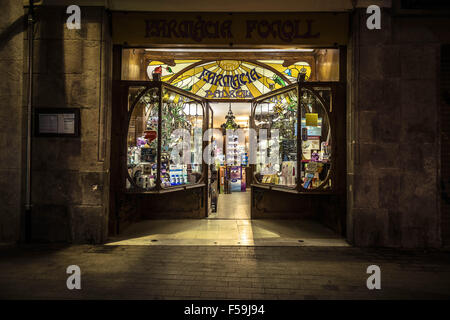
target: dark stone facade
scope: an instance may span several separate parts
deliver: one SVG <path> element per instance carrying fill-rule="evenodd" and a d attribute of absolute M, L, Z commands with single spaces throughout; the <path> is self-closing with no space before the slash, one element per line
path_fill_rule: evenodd
<path fill-rule="evenodd" d="M 34 108 L 51 108 L 55 107 L 80 108 L 81 120 L 81 131 L 80 138 L 33 138 L 33 222 L 32 226 L 33 238 L 43 233 L 47 241 L 59 241 L 101 243 L 107 238 L 107 228 L 109 180 L 108 170 L 109 166 L 108 147 L 108 121 L 110 102 L 111 42 L 108 18 L 104 8 L 96 7 L 82 7 L 82 28 L 78 30 L 70 30 L 65 27 L 66 18 L 65 7 L 53 7 L 38 10 L 35 41 L 37 69 L 34 76 L 35 85 Z M 70 232 L 60 232 L 60 227 Z"/>
<path fill-rule="evenodd" d="M 353 11 L 348 47 L 347 112 L 347 240 L 357 246 L 416 247 L 438 247 L 442 245 L 439 181 L 440 120 L 439 115 L 439 55 L 441 43 L 450 42 L 449 22 L 445 18 L 398 16 L 386 9 L 382 14 L 382 30 L 367 30 L 365 9 Z M 65 7 L 46 7 L 38 11 L 35 40 L 34 91 L 34 108 L 50 108 L 73 107 L 81 109 L 81 137 L 76 139 L 62 138 L 33 138 L 33 207 L 32 228 L 34 241 L 53 241 L 101 243 L 106 240 L 108 229 L 109 203 L 109 165 L 111 97 L 112 53 L 110 24 L 105 9 L 100 7 L 82 7 L 82 30 L 68 30 L 65 26 Z M 3 77 L 7 76 L 9 81 L 0 81 L 0 129 L 1 133 L 0 172 L 0 241 L 18 241 L 23 233 L 20 226 L 23 214 L 25 121 L 26 117 L 26 58 L 27 39 L 23 27 L 14 22 L 25 13 L 20 2 L 7 0 L 0 13 L 0 71 Z"/>
<path fill-rule="evenodd" d="M 23 206 L 22 191 L 22 168 L 25 127 L 23 120 L 26 116 L 23 99 L 24 92 L 23 87 L 23 70 L 24 58 L 23 35 L 24 30 L 23 9 L 20 1 L 1 1 L 2 7 L 0 11 L 0 73 L 2 77 L 0 84 L 0 242 L 18 240 L 20 233 L 21 210 Z"/>
<path fill-rule="evenodd" d="M 109 24 L 104 8 L 94 7 L 82 7 L 83 28 L 79 30 L 68 30 L 65 24 L 67 15 L 64 7 L 46 7 L 36 9 L 34 50 L 33 99 L 34 108 L 80 108 L 81 120 L 81 138 L 50 138 L 34 137 L 32 153 L 32 200 L 33 206 L 31 222 L 32 241 L 69 242 L 84 242 L 99 243 L 105 241 L 107 234 L 107 225 L 109 180 L 108 171 L 109 164 L 108 149 L 108 108 L 110 104 L 111 46 Z M 26 80 L 22 91 L 22 78 L 27 79 L 26 55 L 28 46 L 27 34 L 22 30 L 2 47 L 2 76 L 8 76 L 11 81 L 1 81 L 10 87 L 0 88 L 2 104 L 2 152 L 1 188 L 2 195 L 0 225 L 0 239 L 7 241 L 17 241 L 24 232 L 19 230 L 19 223 L 23 208 L 20 188 L 24 189 L 25 153 L 21 151 L 25 144 L 26 131 L 20 124 L 26 121 L 26 101 Z M 8 1 L 10 11 L 1 11 L 6 17 L 0 21 L 5 25 L 20 17 L 23 21 L 26 11 L 18 1 Z M 9 100 L 2 99 L 4 94 Z"/>
<path fill-rule="evenodd" d="M 439 118 L 438 85 L 440 44 L 450 40 L 449 21 L 444 17 L 398 16 L 387 9 L 382 13 L 382 30 L 368 30 L 365 25 L 366 13 L 360 9 L 353 16 L 351 48 L 352 62 L 349 66 L 349 81 L 350 101 L 348 107 L 349 130 L 348 141 L 349 158 L 348 171 L 349 199 L 348 224 L 353 227 L 348 229 L 348 239 L 355 244 L 361 246 L 436 247 L 441 245 L 439 198 L 438 194 L 439 148 Z"/>

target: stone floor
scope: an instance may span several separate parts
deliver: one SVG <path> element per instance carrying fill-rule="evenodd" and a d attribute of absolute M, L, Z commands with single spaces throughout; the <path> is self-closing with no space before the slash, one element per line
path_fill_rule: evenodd
<path fill-rule="evenodd" d="M 450 298 L 450 252 L 399 251 L 376 249 L 362 249 L 351 247 L 291 247 L 207 246 L 82 246 L 30 246 L 26 247 L 0 246 L 0 299 L 433 299 Z M 81 269 L 81 290 L 68 290 L 66 286 L 66 268 L 70 265 L 78 265 Z M 367 267 L 374 264 L 381 268 L 381 290 L 367 290 Z"/>

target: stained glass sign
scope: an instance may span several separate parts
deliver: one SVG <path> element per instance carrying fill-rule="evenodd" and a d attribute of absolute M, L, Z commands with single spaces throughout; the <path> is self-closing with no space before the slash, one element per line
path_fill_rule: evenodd
<path fill-rule="evenodd" d="M 254 60 L 250 61 L 232 60 L 174 60 L 167 62 L 153 60 L 148 63 L 147 72 L 148 77 L 152 80 L 152 74 L 156 68 L 159 73 L 162 69 L 162 81 L 166 82 L 187 91 L 209 99 L 251 99 L 274 90 L 284 87 L 295 82 L 299 73 L 305 73 L 307 80 L 311 75 L 311 68 L 309 64 L 301 61 L 285 66 L 284 60 Z"/>

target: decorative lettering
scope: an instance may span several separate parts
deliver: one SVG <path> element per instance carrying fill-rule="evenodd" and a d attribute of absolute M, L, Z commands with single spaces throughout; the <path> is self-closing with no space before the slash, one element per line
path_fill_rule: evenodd
<path fill-rule="evenodd" d="M 232 20 L 219 21 L 205 20 L 199 15 L 193 20 L 186 20 L 178 21 L 173 19 L 169 20 L 159 19 L 149 19 L 145 20 L 146 26 L 145 37 L 150 38 L 189 38 L 197 42 L 201 42 L 205 39 L 233 39 L 232 26 Z M 276 20 L 272 21 L 264 20 L 246 20 L 246 33 L 245 38 L 250 39 L 256 37 L 264 39 L 271 37 L 275 39 L 279 39 L 284 42 L 289 43 L 296 39 L 307 39 L 320 37 L 320 32 L 313 32 L 314 20 Z"/>
<path fill-rule="evenodd" d="M 248 20 L 247 23 L 246 38 L 252 38 L 253 36 L 257 36 L 266 39 L 270 36 L 274 38 L 278 38 L 284 42 L 290 43 L 295 39 L 303 38 L 304 39 L 316 38 L 320 37 L 320 32 L 313 33 L 313 20 L 305 20 L 304 22 L 301 20 L 283 20 L 285 21 L 278 20 L 270 22 L 266 20 Z"/>
<path fill-rule="evenodd" d="M 246 90 L 236 89 L 238 90 L 231 90 L 228 92 L 225 90 L 217 90 L 213 91 L 209 90 L 206 90 L 205 94 L 205 98 L 211 98 L 215 99 L 228 98 L 250 99 L 254 97 L 253 96 L 250 91 Z"/>
<path fill-rule="evenodd" d="M 218 21 L 206 21 L 200 15 L 194 20 L 185 20 L 181 21 L 173 20 L 149 19 L 145 20 L 146 25 L 145 36 L 147 38 L 190 38 L 196 42 L 202 42 L 205 38 L 214 39 L 229 39 L 233 38 L 232 29 L 232 20 L 227 20 L 222 22 Z"/>
<path fill-rule="evenodd" d="M 238 89 L 242 86 L 246 85 L 247 83 L 251 83 L 263 77 L 254 69 L 250 70 L 250 72 L 240 74 L 232 75 L 221 75 L 206 69 L 204 69 L 198 78 L 210 84 L 217 86 L 227 87 L 231 87 L 234 89 Z"/>

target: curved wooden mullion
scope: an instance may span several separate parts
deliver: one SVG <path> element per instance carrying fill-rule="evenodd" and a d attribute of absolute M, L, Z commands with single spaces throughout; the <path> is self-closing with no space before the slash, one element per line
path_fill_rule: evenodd
<path fill-rule="evenodd" d="M 127 144 L 128 132 L 132 114 L 136 105 L 140 100 L 150 89 L 155 88 L 153 87 L 145 87 L 145 89 L 136 97 L 131 106 L 129 112 L 128 110 L 127 129 L 127 135 L 125 135 L 125 148 L 127 148 Z M 126 173 L 126 177 L 131 184 L 134 188 L 135 189 L 141 191 L 148 191 L 156 189 L 156 187 L 152 188 L 153 189 L 148 190 L 137 185 L 131 177 L 127 168 Z"/>
<path fill-rule="evenodd" d="M 330 122 L 331 116 L 330 112 L 327 107 L 326 109 L 326 104 L 324 100 L 317 92 L 312 86 L 308 85 L 301 88 L 311 91 L 316 98 L 319 99 L 323 109 L 325 110 L 326 115 L 328 119 L 329 129 L 331 133 L 331 139 L 334 146 L 335 140 L 335 136 L 333 132 L 334 124 L 332 129 L 331 120 Z M 326 184 L 327 184 L 331 177 L 333 172 L 334 172 L 334 167 L 335 165 L 333 159 L 331 159 L 330 164 L 330 168 L 325 179 L 324 179 L 322 183 L 319 184 L 319 186 L 313 189 L 306 189 L 301 186 L 303 191 L 304 189 L 306 192 L 323 191 Z M 334 151 L 333 149 L 332 158 L 334 157 Z M 299 97 L 302 96 L 300 92 Z M 333 188 L 333 186 L 330 187 Z"/>

